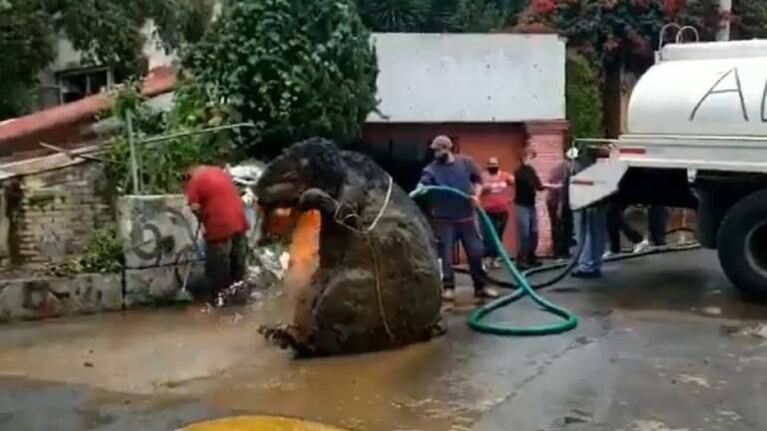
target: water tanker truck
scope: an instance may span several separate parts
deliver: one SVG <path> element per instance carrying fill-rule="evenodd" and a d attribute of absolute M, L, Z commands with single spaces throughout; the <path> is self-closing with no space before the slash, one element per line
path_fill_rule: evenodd
<path fill-rule="evenodd" d="M 639 80 L 631 95 L 628 109 L 627 132 L 614 140 L 582 140 L 581 145 L 609 149 L 609 157 L 603 157 L 571 178 L 570 191 L 571 206 L 575 211 L 599 203 L 609 198 L 630 204 L 654 204 L 697 210 L 697 237 L 705 247 L 717 250 L 722 269 L 734 286 L 752 298 L 767 299 L 767 39 L 749 41 L 676 43 L 663 46 L 656 54 L 656 63 Z"/>

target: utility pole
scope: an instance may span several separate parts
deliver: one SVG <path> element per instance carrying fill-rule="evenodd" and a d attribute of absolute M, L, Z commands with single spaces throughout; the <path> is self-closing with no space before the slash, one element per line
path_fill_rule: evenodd
<path fill-rule="evenodd" d="M 732 0 L 719 0 L 719 11 L 721 16 L 723 17 L 716 37 L 717 41 L 730 41 L 730 32 L 731 28 L 729 16 L 732 10 Z"/>

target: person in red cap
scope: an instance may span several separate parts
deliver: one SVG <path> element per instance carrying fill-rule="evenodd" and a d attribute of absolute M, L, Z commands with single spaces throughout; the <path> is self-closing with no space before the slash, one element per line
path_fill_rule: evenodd
<path fill-rule="evenodd" d="M 205 270 L 208 286 L 205 300 L 214 301 L 220 291 L 243 279 L 245 275 L 246 233 L 248 226 L 243 203 L 230 175 L 218 166 L 195 166 L 188 171 L 185 187 L 185 193 L 190 206 L 205 230 L 206 252 Z"/>
<path fill-rule="evenodd" d="M 492 221 L 496 232 L 501 240 L 503 240 L 509 217 L 515 184 L 515 179 L 513 175 L 500 169 L 500 160 L 496 157 L 492 157 L 488 160 L 486 170 L 482 176 L 482 193 L 480 198 L 482 207 Z M 495 269 L 500 268 L 500 256 L 488 228 L 482 223 L 483 236 L 485 247 L 486 267 Z"/>

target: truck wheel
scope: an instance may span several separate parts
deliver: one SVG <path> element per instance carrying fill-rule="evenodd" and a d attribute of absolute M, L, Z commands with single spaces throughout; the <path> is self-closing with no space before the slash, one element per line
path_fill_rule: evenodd
<path fill-rule="evenodd" d="M 746 295 L 761 300 L 767 300 L 767 190 L 761 190 L 746 197 L 733 206 L 726 215 L 720 227 L 718 235 L 718 253 L 720 262 L 725 273 L 731 282 Z"/>

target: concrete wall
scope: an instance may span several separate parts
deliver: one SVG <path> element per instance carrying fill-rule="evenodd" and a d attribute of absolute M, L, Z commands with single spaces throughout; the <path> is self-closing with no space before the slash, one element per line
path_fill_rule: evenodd
<path fill-rule="evenodd" d="M 120 198 L 118 205 L 119 232 L 125 247 L 126 281 L 126 306 L 145 304 L 166 300 L 172 300 L 178 292 L 189 267 L 186 263 L 199 258 L 203 247 L 201 237 L 198 238 L 198 223 L 183 195 L 165 195 L 161 196 L 127 196 Z M 198 278 L 200 265 L 192 265 L 193 272 L 189 277 Z"/>
<path fill-rule="evenodd" d="M 555 35 L 491 34 L 374 34 L 380 72 L 378 82 L 379 109 L 388 119 L 374 113 L 368 118 L 369 122 L 420 123 L 473 122 L 522 122 L 536 120 L 557 120 L 565 118 L 565 43 Z"/>
<path fill-rule="evenodd" d="M 114 274 L 88 274 L 69 278 L 39 278 L 6 280 L 0 281 L 0 322 L 24 319 L 28 320 L 79 314 L 86 314 L 120 310 L 122 306 L 122 286 L 120 275 Z"/>

